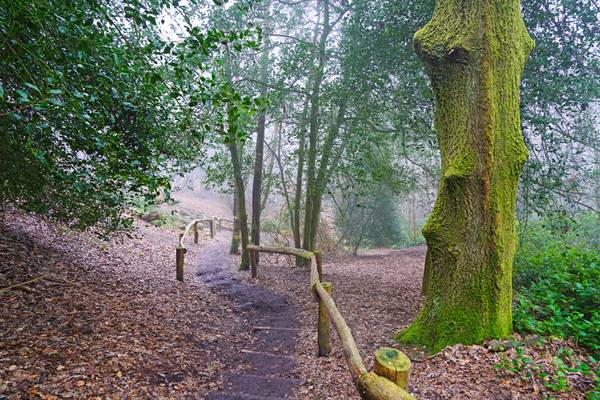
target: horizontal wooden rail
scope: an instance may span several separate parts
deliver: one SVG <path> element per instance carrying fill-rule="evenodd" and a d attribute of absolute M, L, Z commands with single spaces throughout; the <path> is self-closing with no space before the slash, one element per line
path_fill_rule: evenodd
<path fill-rule="evenodd" d="M 301 249 L 286 247 L 266 246 L 248 245 L 246 249 L 250 250 L 268 253 L 273 253 L 291 255 L 304 258 L 310 260 L 314 257 L 314 253 Z"/>
<path fill-rule="evenodd" d="M 342 343 L 344 355 L 353 380 L 362 398 L 366 400 L 416 400 L 405 389 L 386 377 L 378 375 L 374 372 L 368 372 L 364 365 L 350 329 L 338 309 L 333 299 L 327 291 L 332 289 L 330 284 L 323 285 L 320 280 L 320 253 L 317 260 L 315 253 L 296 248 L 248 245 L 247 250 L 254 252 L 276 253 L 296 256 L 311 260 L 310 279 L 310 288 L 319 299 L 321 306 L 325 307 Z M 319 337 L 319 354 L 323 353 L 321 347 L 323 338 Z M 324 321 L 320 320 L 318 326 L 321 334 Z M 400 354 L 397 350 L 390 349 Z"/>
<path fill-rule="evenodd" d="M 184 248 L 185 248 L 184 243 L 184 241 L 185 237 L 193 226 L 195 233 L 197 232 L 197 224 L 203 221 L 201 220 L 195 219 L 186 225 L 186 226 L 183 233 L 181 235 L 180 233 L 179 243 L 179 247 Z M 197 244 L 197 237 L 195 237 L 195 241 Z"/>

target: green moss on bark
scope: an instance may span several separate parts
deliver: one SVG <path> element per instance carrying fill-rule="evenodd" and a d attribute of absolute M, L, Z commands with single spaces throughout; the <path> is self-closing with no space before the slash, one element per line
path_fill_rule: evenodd
<path fill-rule="evenodd" d="M 434 90 L 436 106 L 435 126 L 440 148 L 442 172 L 437 200 L 431 215 L 423 230 L 428 246 L 424 291 L 427 295 L 420 312 L 413 324 L 398 334 L 397 339 L 404 343 L 423 345 L 434 351 L 455 343 L 476 343 L 488 338 L 499 338 L 509 334 L 512 326 L 511 311 L 511 276 L 515 245 L 514 217 L 518 178 L 527 156 L 520 129 L 519 100 L 519 83 L 525 61 L 533 46 L 522 19 L 518 0 L 438 0 L 431 21 L 415 34 L 415 48 L 425 64 Z"/>

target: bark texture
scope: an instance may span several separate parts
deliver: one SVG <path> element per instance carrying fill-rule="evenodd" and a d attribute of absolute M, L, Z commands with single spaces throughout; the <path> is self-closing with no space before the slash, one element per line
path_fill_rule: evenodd
<path fill-rule="evenodd" d="M 442 170 L 438 197 L 431 215 L 423 230 L 428 246 L 424 290 L 427 295 L 421 310 L 413 324 L 397 336 L 401 342 L 426 346 L 434 351 L 456 343 L 476 343 L 488 338 L 500 338 L 511 332 L 512 265 L 516 244 L 515 225 L 515 206 L 518 179 L 527 155 L 520 128 L 519 87 L 522 71 L 527 57 L 534 45 L 524 25 L 518 0 L 438 0 L 431 21 L 415 34 L 415 49 L 425 64 L 434 90 L 436 106 L 435 127 L 440 149 Z"/>
<path fill-rule="evenodd" d="M 255 153 L 255 158 L 252 193 L 252 213 L 251 238 L 253 245 L 260 245 L 260 220 L 262 209 L 262 184 L 263 180 L 264 144 L 265 138 L 266 116 L 264 111 L 258 117 L 257 131 Z M 268 76 L 269 54 L 267 50 L 263 50 L 261 57 L 261 78 L 263 82 L 267 82 Z M 253 259 L 256 264 L 258 264 L 259 258 L 258 252 Z M 266 90 L 263 88 L 260 93 L 262 97 L 266 97 Z M 264 44 L 268 48 L 268 42 Z"/>
<path fill-rule="evenodd" d="M 234 176 L 235 188 L 237 196 L 238 212 L 238 221 L 240 229 L 240 233 L 242 252 L 240 266 L 240 270 L 248 270 L 250 267 L 250 261 L 247 249 L 249 238 L 248 226 L 245 197 L 245 187 L 242 172 L 241 158 L 239 152 L 237 140 L 234 135 L 230 135 L 230 140 L 228 144 L 232 162 Z"/>
<path fill-rule="evenodd" d="M 238 207 L 239 207 L 237 199 L 237 191 L 238 190 L 234 189 L 233 198 L 233 208 L 232 212 L 233 216 L 233 222 L 232 235 L 230 249 L 229 254 L 239 254 L 239 248 L 241 235 L 240 228 L 240 224 L 238 218 Z"/>

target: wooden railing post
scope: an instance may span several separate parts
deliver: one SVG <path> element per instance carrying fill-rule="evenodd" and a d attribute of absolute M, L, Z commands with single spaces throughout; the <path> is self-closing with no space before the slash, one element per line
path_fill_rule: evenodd
<path fill-rule="evenodd" d="M 176 248 L 176 279 L 179 281 L 183 282 L 184 261 L 184 257 L 186 250 L 181 244 L 181 239 L 183 238 L 183 234 L 179 235 L 180 240 L 178 245 Z"/>
<path fill-rule="evenodd" d="M 322 281 L 322 256 L 321 251 L 317 249 L 318 250 L 314 250 L 315 260 L 316 258 L 316 263 L 319 279 L 319 281 Z"/>
<path fill-rule="evenodd" d="M 215 229 L 214 222 L 214 218 L 211 218 L 209 221 L 210 233 L 211 239 L 213 239 L 215 235 Z"/>
<path fill-rule="evenodd" d="M 198 244 L 199 233 L 198 228 L 198 222 L 195 222 L 193 226 L 194 232 L 194 243 L 197 244 Z"/>
<path fill-rule="evenodd" d="M 409 372 L 411 365 L 410 359 L 403 353 L 394 348 L 382 347 L 377 350 L 375 356 L 373 368 L 373 372 L 378 375 L 387 378 L 404 390 L 408 389 Z"/>
<path fill-rule="evenodd" d="M 332 349 L 330 339 L 330 324 L 329 315 L 327 309 L 323 300 L 319 298 L 318 325 L 318 352 L 319 356 L 325 356 L 331 353 Z M 321 285 L 330 296 L 332 292 L 332 283 L 328 282 L 322 282 Z"/>

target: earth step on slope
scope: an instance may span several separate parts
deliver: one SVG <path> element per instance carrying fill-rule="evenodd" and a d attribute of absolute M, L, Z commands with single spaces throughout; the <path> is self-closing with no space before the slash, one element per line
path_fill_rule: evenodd
<path fill-rule="evenodd" d="M 295 377 L 296 364 L 294 356 L 299 329 L 297 308 L 286 297 L 260 286 L 246 283 L 237 279 L 233 276 L 229 258 L 227 241 L 220 241 L 206 246 L 203 250 L 202 259 L 198 274 L 199 278 L 216 292 L 232 303 L 252 337 L 246 344 L 246 349 L 236 349 L 240 353 L 243 363 L 243 373 L 230 373 L 222 376 L 222 389 L 208 394 L 206 400 L 280 400 L 289 399 L 294 391 L 303 381 Z M 235 349 L 224 349 L 222 351 L 230 351 Z"/>

